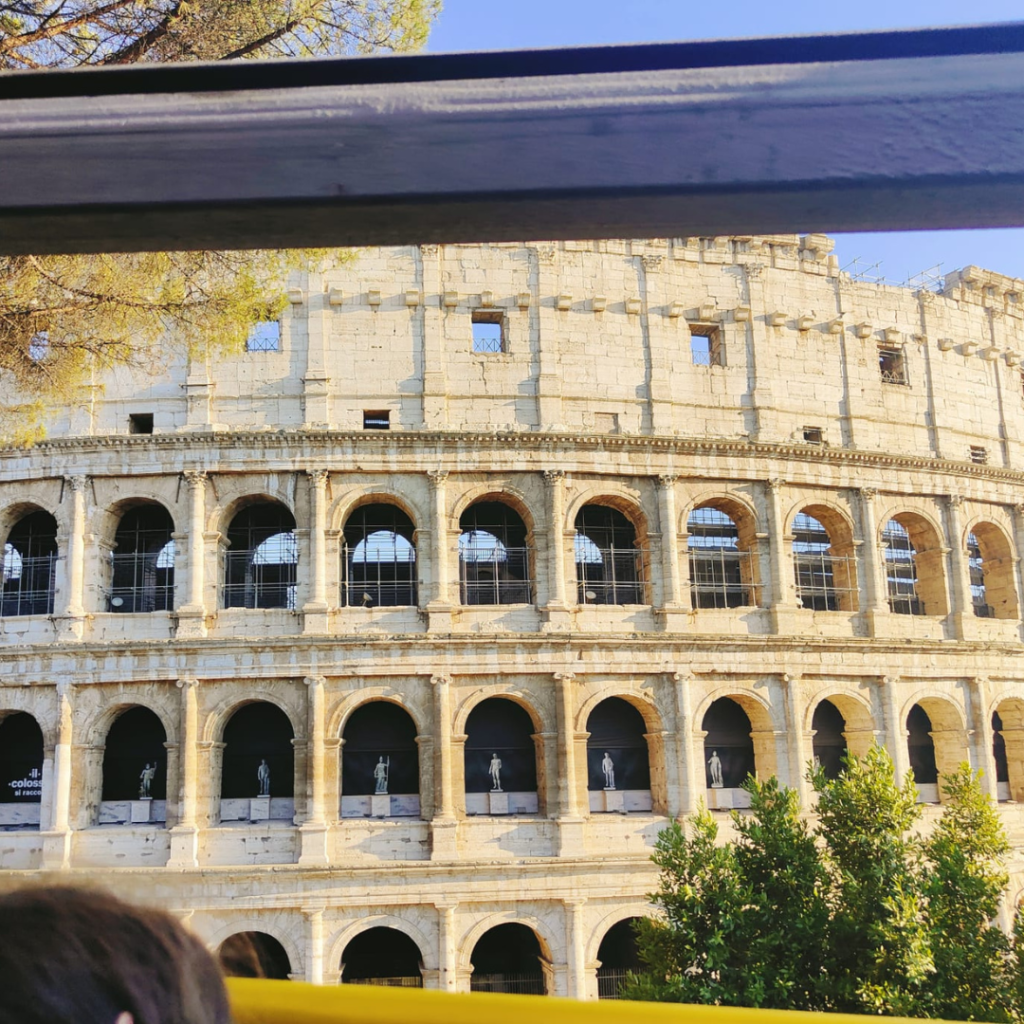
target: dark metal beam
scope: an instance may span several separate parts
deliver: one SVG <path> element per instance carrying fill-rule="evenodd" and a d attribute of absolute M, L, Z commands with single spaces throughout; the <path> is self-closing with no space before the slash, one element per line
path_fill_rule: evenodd
<path fill-rule="evenodd" d="M 1024 225 L 1024 25 L 823 37 L 339 61 L 152 67 L 0 75 L 0 253 L 384 244 L 574 237 L 634 237 L 1011 225 Z"/>

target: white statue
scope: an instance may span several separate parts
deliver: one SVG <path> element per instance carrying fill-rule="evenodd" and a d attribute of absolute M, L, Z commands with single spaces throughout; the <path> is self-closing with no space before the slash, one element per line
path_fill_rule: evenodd
<path fill-rule="evenodd" d="M 614 763 L 608 752 L 605 751 L 601 766 L 605 779 L 605 790 L 615 790 L 615 784 Z"/>
<path fill-rule="evenodd" d="M 716 752 L 718 751 L 713 751 L 711 757 L 708 762 L 712 783 L 712 788 L 724 788 L 722 770 L 722 763 Z"/>
<path fill-rule="evenodd" d="M 151 799 L 151 785 L 156 773 L 156 764 L 151 764 L 147 762 L 140 776 L 139 799 Z"/>
<path fill-rule="evenodd" d="M 500 775 L 502 764 L 501 760 L 495 752 L 492 756 L 489 767 L 489 773 L 493 782 L 492 792 L 502 792 Z"/>
<path fill-rule="evenodd" d="M 257 771 L 257 776 L 259 784 L 259 797 L 270 796 L 270 768 L 265 759 L 262 759 Z"/>
<path fill-rule="evenodd" d="M 375 795 L 386 795 L 388 791 L 388 781 L 390 762 L 389 756 L 386 763 L 384 756 L 380 756 L 379 760 L 374 769 L 373 775 L 375 782 Z"/>

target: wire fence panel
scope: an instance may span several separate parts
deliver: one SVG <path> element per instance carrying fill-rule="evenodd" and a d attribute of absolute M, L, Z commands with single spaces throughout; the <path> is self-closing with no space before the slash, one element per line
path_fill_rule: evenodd
<path fill-rule="evenodd" d="M 577 544 L 577 559 L 576 566 L 578 589 L 578 602 L 582 604 L 641 605 L 646 603 L 646 591 L 644 579 L 644 567 L 646 560 L 646 550 L 634 547 L 619 550 L 613 547 L 601 548 L 588 543 L 585 558 L 580 559 L 580 546 Z"/>
<path fill-rule="evenodd" d="M 510 548 L 500 544 L 487 549 L 460 548 L 461 604 L 468 605 L 532 604 L 533 599 L 533 589 L 529 571 L 529 548 Z"/>
<path fill-rule="evenodd" d="M 626 981 L 629 971 L 624 968 L 602 968 L 597 970 L 598 992 L 598 998 L 602 1000 L 616 1000 L 620 998 L 620 989 Z"/>
<path fill-rule="evenodd" d="M 423 988 L 423 980 L 420 975 L 412 976 L 381 977 L 344 979 L 344 984 L 363 985 L 396 988 Z"/>
<path fill-rule="evenodd" d="M 0 592 L 0 617 L 53 614 L 54 602 L 55 570 L 57 554 L 24 557 L 10 545 L 4 549 L 2 576 L 2 588 Z"/>
<path fill-rule="evenodd" d="M 545 995 L 545 983 L 543 974 L 539 972 L 529 972 L 527 973 L 512 973 L 477 975 L 471 975 L 471 991 L 478 992 L 489 992 L 510 994 Z"/>
<path fill-rule="evenodd" d="M 108 599 L 109 610 L 118 613 L 165 611 L 173 608 L 174 594 L 174 564 L 173 541 L 169 555 L 165 550 L 124 554 L 112 553 L 110 557 L 111 563 L 111 587 Z"/>

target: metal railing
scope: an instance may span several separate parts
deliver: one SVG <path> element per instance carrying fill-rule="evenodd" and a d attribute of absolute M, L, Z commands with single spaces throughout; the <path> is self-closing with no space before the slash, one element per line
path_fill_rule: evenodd
<path fill-rule="evenodd" d="M 423 980 L 421 975 L 408 976 L 378 977 L 344 979 L 342 984 L 366 985 L 395 988 L 423 988 Z"/>
<path fill-rule="evenodd" d="M 901 368 L 885 369 L 880 370 L 881 381 L 884 383 L 906 386 L 910 384 L 905 371 Z"/>
<path fill-rule="evenodd" d="M 2 588 L 0 592 L 0 617 L 8 617 L 28 615 L 48 615 L 53 613 L 55 580 L 56 553 L 41 556 L 23 557 L 16 552 L 4 554 Z"/>
<path fill-rule="evenodd" d="M 888 600 L 890 611 L 895 614 L 918 616 L 922 616 L 926 615 L 926 610 L 924 602 L 917 597 L 912 595 L 896 595 L 890 594 Z"/>
<path fill-rule="evenodd" d="M 501 973 L 481 975 L 472 974 L 470 987 L 472 992 L 484 992 L 533 995 L 544 995 L 546 991 L 544 976 L 542 972 L 525 972 L 521 973 Z"/>
<path fill-rule="evenodd" d="M 742 607 L 755 605 L 758 600 L 758 585 L 746 581 L 753 579 L 751 552 L 724 548 L 704 550 L 699 548 L 695 550 L 691 547 L 689 557 L 691 599 L 694 609 L 716 609 Z"/>
<path fill-rule="evenodd" d="M 223 608 L 279 608 L 295 610 L 297 606 L 296 563 L 291 561 L 269 562 L 256 562 L 251 551 L 228 552 L 225 556 L 225 581 L 221 587 Z"/>
<path fill-rule="evenodd" d="M 169 565 L 161 566 L 163 550 L 120 554 L 115 552 L 110 555 L 112 584 L 108 598 L 108 608 L 111 612 L 122 613 L 165 611 L 173 608 L 174 594 L 174 569 L 172 552 Z"/>
<path fill-rule="evenodd" d="M 462 605 L 486 605 L 529 604 L 533 603 L 533 588 L 529 570 L 530 552 L 528 548 L 510 548 L 499 545 L 486 551 L 474 550 L 460 551 L 460 597 Z"/>
<path fill-rule="evenodd" d="M 986 618 L 996 618 L 994 607 L 982 601 L 972 601 L 973 612 L 975 617 Z"/>
<path fill-rule="evenodd" d="M 597 969 L 598 998 L 602 1000 L 616 1000 L 620 998 L 620 989 L 627 979 L 629 972 L 627 968 L 602 968 Z"/>
<path fill-rule="evenodd" d="M 856 603 L 856 588 L 850 584 L 855 579 L 854 560 L 848 556 L 835 556 L 822 552 L 802 552 L 794 554 L 794 567 L 797 596 L 803 608 L 818 611 L 833 611 L 853 608 Z"/>
<path fill-rule="evenodd" d="M 417 590 L 415 550 L 411 545 L 400 547 L 396 543 L 378 544 L 369 553 L 364 545 L 343 548 L 341 563 L 342 583 L 342 604 L 346 606 L 379 607 L 414 606 L 417 602 Z"/>
<path fill-rule="evenodd" d="M 600 548 L 589 544 L 587 554 L 594 556 L 576 562 L 578 604 L 627 605 L 642 605 L 647 603 L 644 568 L 647 558 L 646 550 L 635 547 L 617 549 L 613 547 Z"/>

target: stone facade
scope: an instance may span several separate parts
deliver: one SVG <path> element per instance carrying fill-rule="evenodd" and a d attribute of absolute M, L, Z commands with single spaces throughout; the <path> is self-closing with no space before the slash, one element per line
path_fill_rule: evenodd
<path fill-rule="evenodd" d="M 734 784 L 708 789 L 713 705 L 725 697 L 744 713 L 754 769 L 795 785 L 810 804 L 802 767 L 823 747 L 816 711 L 830 701 L 851 751 L 884 742 L 901 773 L 933 757 L 938 779 L 963 759 L 982 769 L 1013 841 L 1012 898 L 1024 887 L 1024 681 L 1020 550 L 1024 543 L 1024 283 L 971 267 L 948 276 L 942 293 L 865 284 L 838 273 L 829 238 L 812 236 L 368 249 L 343 268 L 292 280 L 276 348 L 171 365 L 158 379 L 122 370 L 97 383 L 79 406 L 53 413 L 46 442 L 0 453 L 0 539 L 8 540 L 0 653 L 0 728 L 24 711 L 42 731 L 39 801 L 0 800 L 0 866 L 12 882 L 54 871 L 103 877 L 121 892 L 174 908 L 213 946 L 241 930 L 267 933 L 283 944 L 294 977 L 337 982 L 349 942 L 372 927 L 394 927 L 417 943 L 426 986 L 468 990 L 475 944 L 492 926 L 518 921 L 535 932 L 549 993 L 594 998 L 600 946 L 610 927 L 642 912 L 656 878 L 648 858 L 659 828 L 706 800 L 719 809 L 743 802 Z M 399 707 L 415 729 L 409 790 L 381 804 L 368 787 L 347 794 L 346 772 L 373 733 L 346 727 L 370 703 Z M 646 765 L 624 760 L 617 792 L 594 782 L 593 715 L 611 697 L 637 709 Z M 509 740 L 507 794 L 478 784 L 491 750 L 470 717 L 490 698 L 526 711 L 529 755 Z M 138 775 L 129 736 L 113 751 L 115 722 L 140 707 L 162 732 L 159 793 L 147 804 L 111 781 L 119 770 Z M 237 713 L 251 707 L 276 708 L 284 734 L 267 805 L 240 750 L 263 740 L 228 733 Z M 125 517 L 141 509 L 136 537 L 156 535 L 154 509 L 169 515 L 161 555 L 126 561 Z M 361 510 L 397 509 L 411 527 L 351 529 Z M 626 551 L 585 528 L 584 509 L 597 509 L 605 530 L 630 530 Z M 508 535 L 471 514 L 509 509 Z M 936 782 L 921 784 L 926 819 L 935 816 Z M 366 554 L 390 536 L 390 563 Z M 243 518 L 251 541 L 236 572 Z M 226 780 L 237 762 L 251 793 Z"/>

